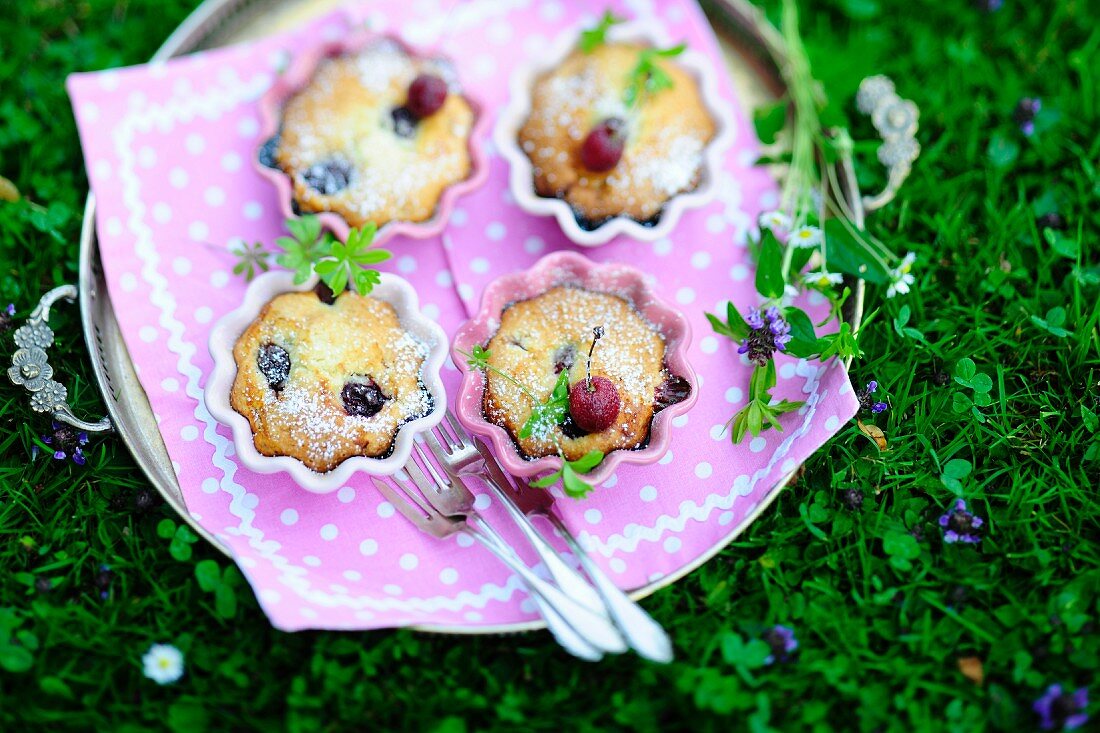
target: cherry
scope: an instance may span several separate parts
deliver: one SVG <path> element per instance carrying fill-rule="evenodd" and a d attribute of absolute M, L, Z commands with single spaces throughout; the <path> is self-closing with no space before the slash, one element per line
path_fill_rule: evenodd
<path fill-rule="evenodd" d="M 585 167 L 594 172 L 605 172 L 610 170 L 618 164 L 622 156 L 624 147 L 623 121 L 618 118 L 608 118 L 595 126 L 586 137 L 582 144 L 580 154 L 581 160 Z"/>
<path fill-rule="evenodd" d="M 421 74 L 415 78 L 409 87 L 406 105 L 410 112 L 418 119 L 424 119 L 436 113 L 444 104 L 448 91 L 447 83 L 438 76 L 430 74 Z"/>
<path fill-rule="evenodd" d="M 259 350 L 257 358 L 257 366 L 267 381 L 270 388 L 279 393 L 286 386 L 291 366 L 291 362 L 289 354 L 284 348 L 273 343 L 265 343 Z"/>
<path fill-rule="evenodd" d="M 690 384 L 684 378 L 677 376 L 668 376 L 655 390 L 655 406 L 658 411 L 672 405 L 683 401 L 689 397 L 691 392 Z"/>
<path fill-rule="evenodd" d="M 335 304 L 336 296 L 331 288 L 325 282 L 319 281 L 313 289 L 319 300 L 323 303 L 330 305 Z"/>
<path fill-rule="evenodd" d="M 347 414 L 352 416 L 371 417 L 381 411 L 387 399 L 378 384 L 371 377 L 368 382 L 347 382 L 341 390 L 341 397 Z"/>
<path fill-rule="evenodd" d="M 621 400 L 615 384 L 605 376 L 594 376 L 589 379 L 582 379 L 572 385 L 569 392 L 569 413 L 578 427 L 589 433 L 601 432 L 615 423 L 621 406 Z"/>

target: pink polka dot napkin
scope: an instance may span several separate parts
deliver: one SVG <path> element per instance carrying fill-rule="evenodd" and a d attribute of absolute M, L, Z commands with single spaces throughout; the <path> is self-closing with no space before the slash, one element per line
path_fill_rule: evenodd
<path fill-rule="evenodd" d="M 510 71 L 540 54 L 559 33 L 593 23 L 597 11 L 585 2 L 415 2 L 375 0 L 279 36 L 161 64 L 72 76 L 68 81 L 97 207 L 97 230 L 109 291 L 132 359 L 151 403 L 191 514 L 234 555 L 275 627 L 288 630 L 311 628 L 356 629 L 405 625 L 492 627 L 538 620 L 517 578 L 483 550 L 460 538 L 440 541 L 419 533 L 361 477 L 329 496 L 306 493 L 284 475 L 256 475 L 236 463 L 230 432 L 210 417 L 201 395 L 212 364 L 206 345 L 212 323 L 239 304 L 246 284 L 230 272 L 235 260 L 228 250 L 238 241 L 271 243 L 283 230 L 273 189 L 250 164 L 260 142 L 257 102 L 289 55 L 364 21 L 379 31 L 400 31 L 414 45 L 438 49 L 454 58 L 464 81 L 493 111 L 504 103 Z M 703 314 L 732 300 L 741 309 L 757 303 L 746 237 L 760 211 L 776 203 L 774 183 L 752 164 L 758 151 L 745 113 L 731 92 L 714 37 L 699 9 L 689 0 L 607 3 L 625 17 L 659 19 L 673 39 L 683 39 L 713 61 L 737 125 L 716 201 L 684 214 L 671 236 L 648 244 L 622 239 L 584 253 L 596 260 L 625 262 L 655 275 L 659 292 L 686 313 L 696 334 L 689 354 L 701 380 L 698 406 L 677 420 L 671 450 L 655 466 L 624 466 L 586 501 L 559 500 L 565 519 L 593 555 L 625 589 L 672 580 L 724 545 L 773 499 L 779 483 L 855 414 L 856 402 L 843 367 L 779 358 L 780 393 L 807 404 L 784 419 L 784 429 L 732 446 L 723 425 L 744 402 L 749 372 L 731 343 L 713 336 Z M 553 219 L 530 217 L 515 207 L 508 192 L 506 164 L 487 142 L 491 171 L 486 185 L 460 200 L 441 240 L 391 240 L 396 258 L 386 266 L 416 285 L 424 311 L 452 335 L 475 306 L 488 281 L 529 266 L 544 253 L 570 247 Z M 501 509 L 482 496 L 478 504 L 505 531 L 509 526 Z M 459 376 L 451 364 L 443 376 L 453 396 Z M 815 316 L 823 315 L 822 303 L 804 303 Z"/>

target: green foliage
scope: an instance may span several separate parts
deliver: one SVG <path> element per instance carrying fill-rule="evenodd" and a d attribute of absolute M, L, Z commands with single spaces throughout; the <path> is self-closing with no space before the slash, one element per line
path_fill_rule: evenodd
<path fill-rule="evenodd" d="M 750 379 L 748 400 L 746 405 L 736 413 L 729 423 L 732 442 L 737 445 L 747 434 L 758 436 L 764 429 L 771 427 L 781 432 L 783 429 L 778 417 L 782 414 L 798 410 L 804 403 L 781 400 L 772 404 L 773 399 L 770 393 L 776 382 L 776 371 L 774 361 L 769 360 L 766 366 L 754 366 Z"/>
<path fill-rule="evenodd" d="M 922 155 L 897 201 L 867 219 L 869 235 L 913 244 L 923 266 L 922 285 L 907 297 L 910 319 L 860 335 L 866 361 L 854 367 L 853 382 L 877 378 L 895 406 L 876 420 L 890 436 L 887 453 L 847 431 L 806 461 L 805 472 L 717 557 L 642 602 L 674 638 L 677 659 L 664 668 L 628 656 L 584 666 L 560 651 L 545 632 L 474 637 L 400 631 L 284 633 L 271 628 L 246 585 L 236 586 L 237 614 L 223 619 L 195 573 L 198 562 L 214 560 L 224 575 L 230 562 L 205 542 L 190 544 L 190 560 L 175 560 L 155 529 L 171 510 L 138 511 L 133 496 L 149 486 L 119 438 L 92 438 L 87 468 L 30 457 L 30 447 L 50 426 L 9 389 L 0 389 L 0 669 L 0 730 L 165 730 L 309 731 L 338 729 L 468 731 L 714 730 L 954 732 L 1037 730 L 1031 704 L 1052 681 L 1095 690 L 1100 654 L 1100 582 L 1096 537 L 1100 508 L 1097 496 L 1100 266 L 1096 254 L 1100 104 L 1095 19 L 1088 2 L 1007 3 L 995 14 L 980 13 L 968 3 L 823 0 L 804 4 L 803 38 L 833 113 L 848 114 L 854 139 L 871 140 L 870 125 L 849 108 L 856 84 L 869 73 L 888 73 L 920 107 Z M 0 172 L 22 193 L 19 201 L 0 200 L 0 302 L 27 312 L 44 289 L 74 280 L 86 181 L 63 79 L 69 72 L 142 62 L 197 3 L 192 0 L 88 0 L 78 3 L 12 2 L 0 17 Z M 59 308 L 51 363 L 63 364 L 77 414 L 104 413 L 75 312 Z M 978 548 L 942 547 L 936 519 L 958 494 L 950 479 L 991 527 Z M 964 357 L 993 382 L 984 422 L 959 418 L 950 410 L 955 391 L 974 392 L 952 378 Z M 186 653 L 187 675 L 162 689 L 142 676 L 140 657 L 152 643 L 167 641 Z M 1017 99 L 1039 92 L 1045 108 L 1065 110 L 1053 127 L 1025 139 L 1011 118 Z M 789 663 L 756 666 L 766 629 L 779 622 L 797 629 L 799 655 Z M 865 193 L 886 182 L 873 143 L 856 142 L 856 175 Z M 1010 168 L 994 168 L 985 153 L 995 133 L 1019 147 Z M 899 543 L 898 533 L 912 533 L 920 551 L 907 570 L 885 548 Z M 1033 219 L 1055 210 L 1070 224 L 1054 247 Z M 1059 338 L 1029 319 L 1063 307 L 1067 335 Z M 986 683 L 975 686 L 959 673 L 958 658 L 979 657 Z M 94 581 L 101 563 L 115 574 L 106 600 Z M 721 400 L 726 384 L 708 381 L 702 399 Z M 865 498 L 855 511 L 841 497 L 851 487 Z M 11 335 L 0 333 L 0 355 L 11 353 Z M 625 467 L 618 486 L 600 491 L 629 492 Z M 929 346 L 903 332 L 918 328 Z"/>
<path fill-rule="evenodd" d="M 952 398 L 952 410 L 959 415 L 968 413 L 979 422 L 985 422 L 986 417 L 979 408 L 985 408 L 992 404 L 990 393 L 993 387 L 992 379 L 986 374 L 978 371 L 972 358 L 966 357 L 958 361 L 955 371 L 954 382 L 971 391 L 959 390 L 955 391 Z"/>

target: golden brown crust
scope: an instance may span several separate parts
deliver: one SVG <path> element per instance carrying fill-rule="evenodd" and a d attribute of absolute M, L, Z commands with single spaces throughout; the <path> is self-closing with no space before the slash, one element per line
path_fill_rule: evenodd
<path fill-rule="evenodd" d="M 474 122 L 474 111 L 455 86 L 451 69 L 440 61 L 410 57 L 394 42 L 381 41 L 354 55 L 341 56 L 322 62 L 310 83 L 286 104 L 274 161 L 291 178 L 295 200 L 303 213 L 330 211 L 340 214 L 351 227 L 360 227 L 371 221 L 380 226 L 391 221 L 421 222 L 432 218 L 444 189 L 468 178 L 472 166 L 467 142 Z M 396 135 L 391 111 L 406 104 L 408 84 L 421 72 L 437 74 L 450 82 L 452 88 L 441 110 L 418 123 L 411 138 Z M 335 162 L 351 171 L 347 187 L 327 195 L 310 186 L 305 177 L 312 166 Z"/>
<path fill-rule="evenodd" d="M 328 472 L 351 456 L 381 457 L 388 454 L 401 424 L 431 411 L 431 397 L 421 382 L 421 369 L 429 348 L 402 328 L 392 304 L 345 291 L 331 306 L 321 301 L 313 291 L 281 294 L 269 302 L 236 342 L 233 352 L 238 371 L 230 395 L 233 408 L 249 420 L 257 450 L 267 456 L 293 456 L 315 472 Z M 340 393 L 347 382 L 373 379 L 388 398 L 380 412 L 370 417 L 347 415 Z M 256 361 L 263 345 L 272 343 L 286 350 L 290 359 L 289 377 L 281 390 L 272 389 Z"/>
<path fill-rule="evenodd" d="M 538 77 L 532 90 L 532 111 L 519 133 L 518 142 L 531 161 L 537 194 L 565 199 L 585 222 L 597 225 L 606 219 L 622 215 L 644 222 L 658 216 L 666 202 L 675 195 L 693 190 L 700 183 L 706 145 L 716 134 L 716 126 L 703 103 L 696 80 L 673 60 L 659 59 L 655 62 L 673 79 L 673 87 L 645 96 L 633 111 L 628 111 L 622 100 L 629 76 L 643 46 L 624 43 L 607 43 L 586 54 L 576 49 L 556 68 Z M 585 137 L 596 124 L 612 116 L 626 120 L 626 141 L 622 158 L 610 172 L 598 173 L 585 169 L 578 153 Z"/>
<path fill-rule="evenodd" d="M 533 410 L 533 403 L 519 388 L 492 370 L 488 370 L 483 406 L 487 418 L 509 431 L 522 453 L 531 458 L 557 454 L 559 441 L 566 459 L 574 460 L 595 449 L 607 453 L 615 449 L 634 449 L 645 442 L 654 410 L 654 390 L 668 376 L 664 366 L 665 343 L 660 333 L 625 300 L 615 295 L 559 286 L 537 297 L 510 305 L 502 314 L 500 328 L 488 344 L 491 366 L 515 378 L 542 401 L 552 392 L 558 377 L 554 366 L 570 348 L 575 355 L 570 372 L 571 384 L 585 377 L 586 356 L 593 339 L 593 327 L 603 326 L 604 334 L 595 347 L 591 374 L 607 376 L 617 386 L 622 404 L 616 423 L 604 431 L 569 438 L 559 425 L 521 440 L 519 432 Z"/>

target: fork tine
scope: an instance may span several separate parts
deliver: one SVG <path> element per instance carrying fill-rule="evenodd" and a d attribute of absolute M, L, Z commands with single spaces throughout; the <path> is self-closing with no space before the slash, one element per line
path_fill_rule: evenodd
<path fill-rule="evenodd" d="M 446 414 L 446 419 L 453 431 L 459 445 L 464 448 L 472 445 L 471 439 L 468 433 L 454 415 L 448 410 Z"/>
<path fill-rule="evenodd" d="M 438 512 L 428 506 L 424 500 L 403 488 L 396 488 L 392 485 L 376 477 L 371 477 L 373 484 L 394 507 L 416 525 L 440 516 Z M 423 511 L 417 512 L 415 507 L 419 507 Z M 395 482 L 396 486 L 401 487 L 400 482 Z"/>
<path fill-rule="evenodd" d="M 440 474 L 436 469 L 429 457 L 420 444 L 415 444 L 415 450 L 420 457 L 424 467 L 431 476 L 437 487 L 448 486 L 451 484 L 450 478 Z M 436 450 L 437 443 L 429 432 L 429 437 L 430 441 L 429 446 L 434 454 L 441 460 Z"/>
<path fill-rule="evenodd" d="M 430 432 L 426 434 L 426 442 L 435 458 L 441 465 L 445 465 L 450 453 L 441 443 L 437 436 Z"/>
<path fill-rule="evenodd" d="M 423 434 L 426 441 L 429 438 L 436 442 L 445 453 L 448 456 L 452 454 L 455 448 L 454 441 L 442 425 L 442 423 L 431 430 Z M 445 459 L 440 455 L 441 462 Z"/>

